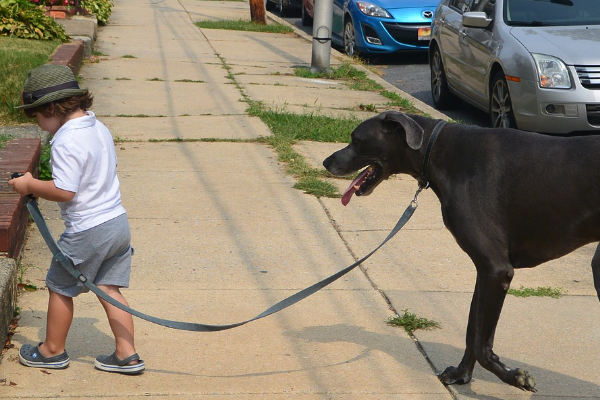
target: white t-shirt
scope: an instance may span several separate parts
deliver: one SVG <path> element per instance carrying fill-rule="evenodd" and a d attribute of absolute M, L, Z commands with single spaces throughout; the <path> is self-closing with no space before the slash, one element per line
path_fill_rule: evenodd
<path fill-rule="evenodd" d="M 52 174 L 55 187 L 75 193 L 74 198 L 68 202 L 58 202 L 66 228 L 65 233 L 80 232 L 99 225 L 126 212 L 121 203 L 121 198 L 116 170 L 117 160 L 114 143 L 110 132 L 106 126 L 97 120 L 93 112 L 87 111 L 86 115 L 66 122 L 56 133 L 51 141 L 51 160 Z"/>

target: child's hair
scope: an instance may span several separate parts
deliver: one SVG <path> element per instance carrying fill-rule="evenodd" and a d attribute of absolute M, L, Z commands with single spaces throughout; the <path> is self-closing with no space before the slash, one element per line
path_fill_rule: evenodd
<path fill-rule="evenodd" d="M 50 117 L 54 116 L 61 117 L 68 115 L 79 109 L 86 111 L 93 105 L 93 96 L 88 92 L 84 93 L 84 94 L 57 100 L 53 102 L 41 105 L 40 106 L 23 110 L 26 116 L 30 118 L 34 118 L 35 114 L 39 112 L 46 117 Z"/>

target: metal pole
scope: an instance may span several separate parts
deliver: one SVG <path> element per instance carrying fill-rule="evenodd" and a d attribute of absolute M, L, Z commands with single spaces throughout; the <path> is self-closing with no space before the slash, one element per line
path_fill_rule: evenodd
<path fill-rule="evenodd" d="M 333 0 L 314 0 L 313 36 L 311 70 L 313 72 L 320 72 L 329 69 L 330 65 L 331 42 L 331 38 L 333 14 Z"/>

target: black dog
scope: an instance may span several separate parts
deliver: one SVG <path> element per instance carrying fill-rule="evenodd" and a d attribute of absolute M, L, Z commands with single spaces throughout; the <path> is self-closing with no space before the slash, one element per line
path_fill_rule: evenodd
<path fill-rule="evenodd" d="M 327 158 L 323 164 L 330 173 L 337 176 L 348 175 L 367 166 L 343 195 L 342 202 L 346 205 L 353 194 L 369 195 L 379 183 L 393 174 L 403 173 L 416 177 L 424 188 L 428 183 L 441 202 L 443 221 L 460 246 L 470 257 L 476 266 L 477 276 L 468 322 L 465 354 L 458 367 L 448 367 L 439 378 L 446 384 L 469 382 L 476 361 L 507 383 L 524 390 L 535 391 L 533 378 L 522 369 L 511 369 L 502 363 L 492 349 L 496 327 L 515 269 L 532 267 L 567 254 L 584 245 L 600 240 L 600 136 L 574 137 L 555 137 L 509 129 L 488 129 L 458 124 L 438 125 L 438 120 L 395 112 L 385 112 L 360 124 L 353 132 L 351 144 Z M 600 299 L 600 245 L 592 260 L 594 285 Z"/>

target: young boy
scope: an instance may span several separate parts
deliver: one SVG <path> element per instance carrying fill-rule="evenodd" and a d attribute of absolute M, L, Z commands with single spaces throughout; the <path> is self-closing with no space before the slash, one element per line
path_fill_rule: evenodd
<path fill-rule="evenodd" d="M 23 88 L 21 108 L 29 118 L 36 118 L 38 126 L 52 135 L 51 151 L 52 181 L 37 180 L 29 173 L 7 182 L 21 195 L 29 194 L 58 203 L 66 228 L 57 243 L 79 271 L 109 295 L 123 304 L 128 304 L 118 288 L 128 287 L 131 262 L 130 230 L 125 210 L 122 205 L 116 169 L 117 159 L 112 137 L 108 129 L 88 110 L 94 99 L 86 89 L 81 89 L 71 69 L 66 66 L 47 64 L 30 71 Z M 67 367 L 70 361 L 65 348 L 66 338 L 73 319 L 73 298 L 88 289 L 72 277 L 53 257 L 46 279 L 49 295 L 46 335 L 46 340 L 35 346 L 26 344 L 21 347 L 19 355 L 22 364 L 32 367 L 61 369 Z M 131 315 L 99 299 L 105 311 L 116 342 L 116 350 L 112 355 L 96 357 L 95 367 L 104 371 L 135 374 L 142 373 L 146 366 L 136 353 L 134 345 L 134 327 Z"/>

